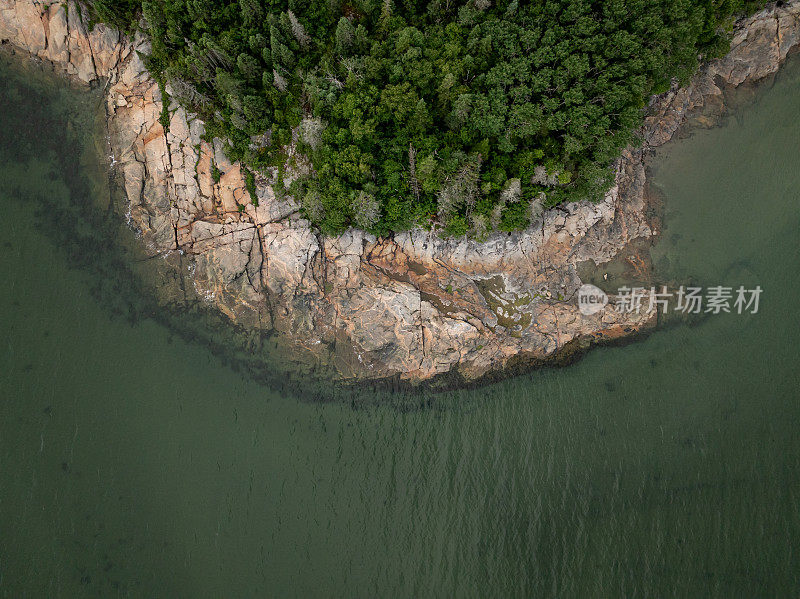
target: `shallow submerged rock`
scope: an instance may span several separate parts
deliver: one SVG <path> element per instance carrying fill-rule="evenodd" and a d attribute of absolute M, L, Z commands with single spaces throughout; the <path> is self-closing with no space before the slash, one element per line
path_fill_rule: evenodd
<path fill-rule="evenodd" d="M 526 232 L 494 235 L 482 242 L 464 239 L 443 239 L 426 230 L 411 230 L 383 240 L 355 230 L 336 237 L 322 237 L 301 217 L 297 203 L 273 190 L 266 177 L 257 177 L 257 206 L 251 203 L 240 165 L 226 160 L 223 140 L 203 141 L 204 123 L 175 104 L 170 107 L 169 131 L 160 126 L 161 94 L 138 55 L 149 51 L 145 39 L 127 39 L 100 24 L 89 31 L 77 6 L 25 0 L 0 0 L 0 39 L 54 63 L 86 83 L 106 82 L 109 138 L 116 175 L 127 196 L 130 222 L 154 256 L 179 251 L 190 264 L 188 289 L 223 312 L 232 322 L 251 330 L 280 332 L 299 352 L 326 366 L 340 379 L 399 378 L 418 383 L 450 373 L 467 381 L 522 364 L 550 362 L 594 343 L 627 336 L 654 325 L 655 314 L 618 312 L 613 301 L 593 315 L 581 314 L 575 297 L 588 263 L 599 269 L 624 255 L 629 261 L 646 263 L 647 255 L 631 257 L 631 247 L 658 234 L 658 225 L 649 216 L 645 162 L 647 150 L 667 142 L 695 111 L 703 107 L 713 115 L 724 113 L 724 87 L 755 82 L 775 72 L 800 41 L 800 1 L 774 6 L 738 24 L 729 56 L 705 64 L 687 87 L 673 90 L 652 99 L 642 132 L 643 147 L 625 151 L 617 163 L 616 184 L 600 203 L 578 202 L 547 211 Z"/>

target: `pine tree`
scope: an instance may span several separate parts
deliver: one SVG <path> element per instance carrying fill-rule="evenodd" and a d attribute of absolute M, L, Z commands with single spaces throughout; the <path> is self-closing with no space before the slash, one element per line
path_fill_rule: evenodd
<path fill-rule="evenodd" d="M 337 25 L 335 33 L 336 46 L 337 52 L 341 55 L 346 55 L 350 49 L 355 39 L 355 29 L 349 19 L 345 17 L 341 17 Z"/>

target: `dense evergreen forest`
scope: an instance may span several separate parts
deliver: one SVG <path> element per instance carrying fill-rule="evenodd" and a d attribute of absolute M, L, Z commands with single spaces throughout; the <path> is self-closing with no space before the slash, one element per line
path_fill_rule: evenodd
<path fill-rule="evenodd" d="M 161 85 L 168 81 L 176 99 L 206 119 L 208 133 L 230 139 L 229 156 L 248 166 L 248 185 L 253 188 L 253 174 L 286 165 L 286 147 L 293 143 L 312 161 L 312 173 L 296 180 L 287 191 L 300 201 L 307 216 L 325 233 L 337 233 L 351 225 L 382 235 L 417 225 L 442 228 L 445 234 L 481 238 L 492 230 L 512 231 L 526 227 L 544 208 L 569 200 L 601 198 L 612 182 L 611 163 L 632 139 L 650 95 L 666 91 L 674 77 L 684 82 L 698 66 L 698 60 L 726 53 L 734 17 L 765 5 L 745 0 L 237 0 L 87 0 L 91 16 L 126 30 L 143 29 L 152 39 L 152 53 L 145 62 Z"/>

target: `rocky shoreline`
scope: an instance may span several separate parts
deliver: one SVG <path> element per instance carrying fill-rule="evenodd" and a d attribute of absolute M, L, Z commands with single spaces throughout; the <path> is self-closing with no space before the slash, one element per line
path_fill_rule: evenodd
<path fill-rule="evenodd" d="M 86 84 L 105 86 L 112 167 L 127 198 L 129 220 L 152 255 L 182 254 L 194 292 L 244 329 L 279 334 L 302 360 L 321 366 L 343 381 L 395 378 L 413 383 L 443 378 L 473 381 L 525 366 L 561 361 L 593 344 L 625 338 L 655 325 L 650 315 L 616 312 L 612 302 L 596 315 L 581 315 L 575 297 L 586 264 L 601 269 L 610 261 L 629 258 L 632 251 L 658 234 L 658 224 L 648 217 L 646 159 L 649 150 L 668 142 L 690 117 L 703 126 L 724 112 L 724 87 L 756 82 L 772 74 L 800 43 L 800 0 L 774 5 L 737 25 L 730 54 L 704 65 L 689 85 L 653 98 L 642 132 L 643 146 L 625 151 L 618 163 L 616 185 L 597 205 L 582 201 L 549 210 L 524 233 L 494 235 L 486 241 L 446 240 L 419 229 L 382 239 L 354 230 L 337 237 L 321 237 L 300 215 L 297 204 L 270 185 L 271 172 L 257 178 L 258 207 L 250 203 L 240 167 L 225 159 L 223 140 L 203 141 L 204 124 L 175 104 L 169 106 L 170 122 L 166 132 L 158 120 L 162 110 L 160 89 L 146 72 L 138 53 L 148 53 L 145 39 L 128 40 L 101 24 L 88 31 L 74 3 L 60 4 L 29 0 L 0 0 L 0 40 L 55 64 Z"/>

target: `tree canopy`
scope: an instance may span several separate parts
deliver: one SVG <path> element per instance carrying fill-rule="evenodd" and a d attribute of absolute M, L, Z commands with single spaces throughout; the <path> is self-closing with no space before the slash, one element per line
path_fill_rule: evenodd
<path fill-rule="evenodd" d="M 229 156 L 256 171 L 286 162 L 286 146 L 294 143 L 311 160 L 311 173 L 295 181 L 291 190 L 308 216 L 323 232 L 337 233 L 352 225 L 381 235 L 418 225 L 442 227 L 447 234 L 481 237 L 491 230 L 511 231 L 526 227 L 544 208 L 564 201 L 601 198 L 612 182 L 611 163 L 632 140 L 648 97 L 667 90 L 673 78 L 685 81 L 697 68 L 699 57 L 724 54 L 734 16 L 764 4 L 745 0 L 368 0 L 240 0 L 224 4 L 205 0 L 96 0 L 90 4 L 94 17 L 124 28 L 141 25 L 153 41 L 147 65 L 159 82 L 169 81 L 178 99 L 206 120 L 209 133 L 230 139 Z"/>

